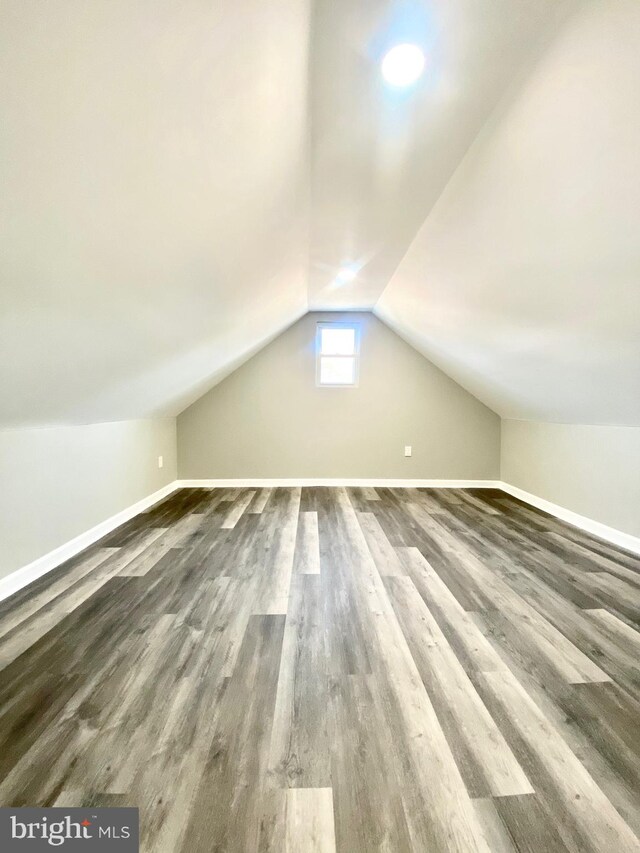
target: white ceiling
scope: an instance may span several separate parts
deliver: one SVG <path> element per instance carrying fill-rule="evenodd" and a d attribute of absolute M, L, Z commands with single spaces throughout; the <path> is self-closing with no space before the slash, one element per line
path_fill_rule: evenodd
<path fill-rule="evenodd" d="M 636 0 L 413 0 L 216 0 L 4 0 L 0 5 L 0 424 L 4 426 L 108 420 L 177 413 L 308 309 L 371 308 L 436 363 L 500 413 L 513 417 L 606 423 L 640 423 L 639 289 L 640 7 Z M 379 60 L 389 44 L 417 40 L 427 51 L 427 73 L 410 93 L 392 92 L 380 79 Z M 336 271 L 347 262 L 361 268 L 353 284 L 334 286 Z"/>
<path fill-rule="evenodd" d="M 414 2 L 403 0 L 317 0 L 313 17 L 310 90 L 312 144 L 310 305 L 314 309 L 373 308 L 422 223 L 507 86 L 539 46 L 548 29 L 556 24 L 564 4 L 555 0 L 439 0 Z M 427 57 L 426 73 L 415 87 L 405 93 L 387 85 L 380 74 L 380 61 L 392 44 L 407 41 L 421 45 Z M 345 262 L 363 266 L 357 281 L 337 289 L 333 283 L 336 272 Z"/>
<path fill-rule="evenodd" d="M 0 424 L 106 421 L 178 412 L 253 351 L 306 311 L 308 175 L 307 152 L 307 49 L 310 13 L 304 0 L 4 0 L 0 5 L 0 388 Z"/>
<path fill-rule="evenodd" d="M 504 417 L 559 422 L 640 425 L 640 3 L 636 0 L 583 3 L 486 126 L 426 220 L 376 307 L 376 313 L 446 372 Z"/>

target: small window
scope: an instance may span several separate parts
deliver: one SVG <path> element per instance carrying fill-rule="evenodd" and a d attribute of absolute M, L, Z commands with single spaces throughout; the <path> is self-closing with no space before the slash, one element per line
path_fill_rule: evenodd
<path fill-rule="evenodd" d="M 353 386 L 358 384 L 359 334 L 359 326 L 355 324 L 336 322 L 317 323 L 316 349 L 317 353 L 317 361 L 316 384 L 320 386 L 338 387 Z"/>

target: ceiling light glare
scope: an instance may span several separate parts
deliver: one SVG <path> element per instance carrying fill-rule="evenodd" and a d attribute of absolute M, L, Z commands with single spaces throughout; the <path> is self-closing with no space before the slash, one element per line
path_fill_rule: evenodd
<path fill-rule="evenodd" d="M 357 270 L 353 267 L 346 266 L 341 268 L 338 272 L 336 276 L 336 281 L 340 284 L 345 284 L 355 280 L 357 274 Z"/>
<path fill-rule="evenodd" d="M 423 72 L 425 64 L 425 58 L 423 53 L 417 45 L 407 43 L 395 46 L 384 56 L 381 67 L 384 79 L 391 85 L 397 87 L 407 87 L 416 82 Z"/>

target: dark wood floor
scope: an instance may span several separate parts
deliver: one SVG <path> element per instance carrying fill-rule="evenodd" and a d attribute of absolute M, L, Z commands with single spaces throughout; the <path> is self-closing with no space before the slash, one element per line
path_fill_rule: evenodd
<path fill-rule="evenodd" d="M 640 560 L 528 507 L 496 490 L 295 489 L 183 490 L 0 606 L 0 805 L 127 805 L 140 807 L 142 850 L 175 853 L 268 851 L 366 853 L 373 851 L 529 851 L 533 853 L 640 850 Z"/>

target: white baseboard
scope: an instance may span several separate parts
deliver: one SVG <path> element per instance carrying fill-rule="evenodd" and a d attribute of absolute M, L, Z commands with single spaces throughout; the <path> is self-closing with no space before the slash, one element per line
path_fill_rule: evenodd
<path fill-rule="evenodd" d="M 221 488 L 256 487 L 260 488 L 271 487 L 301 487 L 318 486 L 341 487 L 349 486 L 358 487 L 424 488 L 499 488 L 498 481 L 490 480 L 411 479 L 355 478 L 244 478 L 240 479 L 187 479 L 177 481 L 180 487 L 187 488 Z"/>
<path fill-rule="evenodd" d="M 270 479 L 251 478 L 247 479 L 208 479 L 176 480 L 166 486 L 45 555 L 0 580 L 0 602 L 68 560 L 135 516 L 143 512 L 179 488 L 330 486 L 382 487 L 405 488 L 492 488 L 499 489 L 574 526 L 602 539 L 636 554 L 640 554 L 640 539 L 559 506 L 502 481 L 496 480 L 470 480 L 347 478 L 284 478 Z"/>
<path fill-rule="evenodd" d="M 155 504 L 179 488 L 178 481 L 174 481 L 164 487 L 67 542 L 50 552 L 1 579 L 0 580 L 0 601 L 4 600 L 82 551 L 118 527 Z"/>
<path fill-rule="evenodd" d="M 570 524 L 584 531 L 624 549 L 640 555 L 640 538 L 631 535 L 579 514 L 527 492 L 506 482 L 500 481 L 496 486 L 509 494 Z"/>

